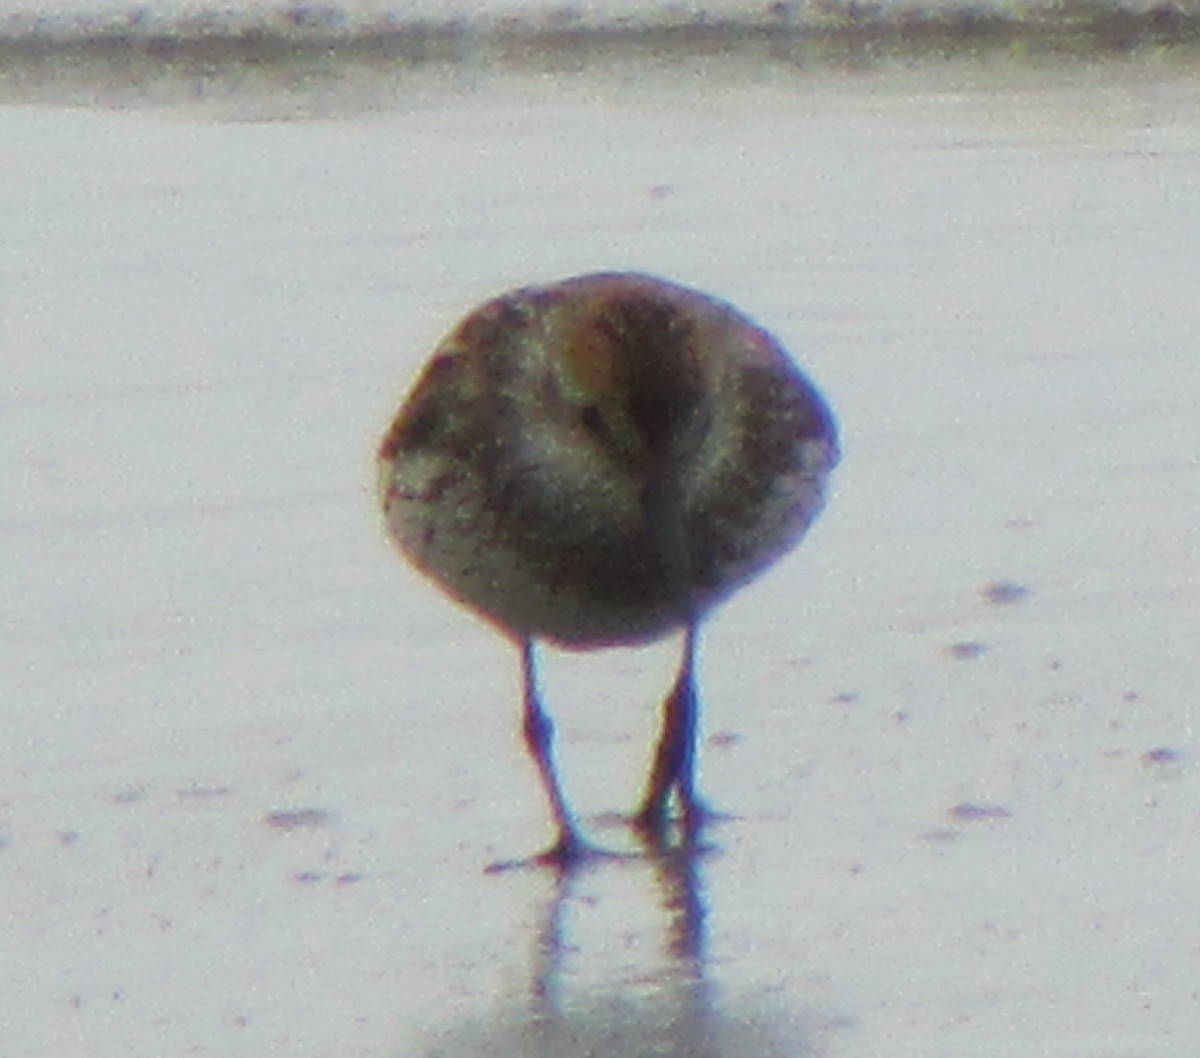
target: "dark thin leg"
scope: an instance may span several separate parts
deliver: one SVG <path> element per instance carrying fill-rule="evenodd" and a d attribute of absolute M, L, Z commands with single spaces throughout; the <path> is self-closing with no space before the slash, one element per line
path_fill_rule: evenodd
<path fill-rule="evenodd" d="M 523 733 L 526 746 L 536 765 L 544 788 L 547 794 L 558 835 L 556 842 L 547 852 L 538 857 L 539 861 L 563 865 L 580 857 L 585 847 L 575 828 L 557 777 L 553 759 L 553 724 L 541 705 L 537 682 L 533 643 L 531 639 L 522 639 L 521 646 L 523 681 Z"/>
<path fill-rule="evenodd" d="M 650 840 L 661 843 L 665 837 L 668 821 L 668 804 L 672 791 L 678 795 L 684 838 L 689 842 L 696 837 L 705 816 L 705 811 L 696 798 L 694 774 L 698 703 L 695 687 L 694 665 L 698 627 L 694 621 L 687 626 L 682 657 L 676 681 L 664 704 L 663 727 L 644 799 L 635 819 L 635 825 Z"/>

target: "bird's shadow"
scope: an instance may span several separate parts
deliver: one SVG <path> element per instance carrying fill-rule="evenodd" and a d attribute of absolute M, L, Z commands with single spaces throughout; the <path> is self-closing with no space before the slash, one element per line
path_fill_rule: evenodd
<path fill-rule="evenodd" d="M 704 889 L 704 869 L 716 852 L 707 846 L 663 847 L 652 847 L 640 855 L 586 860 L 552 875 L 554 888 L 541 910 L 531 945 L 528 986 L 524 999 L 493 1017 L 438 1032 L 434 1043 L 421 1053 L 433 1058 L 586 1058 L 599 1054 L 635 1058 L 799 1058 L 814 1053 L 802 1027 L 762 1013 L 720 1003 L 710 979 L 707 954 L 709 910 Z M 598 913 L 598 902 L 588 891 L 600 871 L 639 872 L 650 877 L 664 926 L 657 940 L 658 967 L 631 980 L 597 981 L 579 925 L 580 916 Z M 642 938 L 627 939 L 635 948 Z"/>

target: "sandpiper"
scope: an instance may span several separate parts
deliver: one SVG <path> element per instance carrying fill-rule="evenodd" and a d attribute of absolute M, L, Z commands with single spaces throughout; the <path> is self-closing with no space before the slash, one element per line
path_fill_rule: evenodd
<path fill-rule="evenodd" d="M 665 701 L 662 731 L 635 823 L 645 840 L 663 845 L 672 826 L 669 802 L 676 796 L 681 841 L 694 843 L 707 814 L 694 788 L 697 701 L 694 667 L 698 630 L 705 614 L 797 543 L 823 506 L 826 481 L 838 458 L 836 423 L 824 400 L 774 339 L 729 305 L 694 290 L 637 273 L 596 273 L 503 294 L 470 313 L 438 346 L 383 439 L 378 453 L 379 491 L 387 528 L 405 555 L 450 594 L 510 637 L 520 650 L 523 680 L 523 735 L 550 802 L 558 839 L 537 861 L 565 867 L 588 853 L 562 792 L 553 759 L 553 731 L 537 685 L 535 639 L 577 650 L 644 643 L 683 629 L 683 653 L 675 682 Z"/>

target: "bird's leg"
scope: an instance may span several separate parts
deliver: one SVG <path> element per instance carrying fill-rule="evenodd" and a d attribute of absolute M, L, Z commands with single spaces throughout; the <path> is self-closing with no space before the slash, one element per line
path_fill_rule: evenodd
<path fill-rule="evenodd" d="M 698 702 L 695 685 L 695 657 L 698 629 L 696 621 L 690 621 L 686 628 L 683 652 L 675 683 L 664 703 L 663 727 L 642 805 L 634 818 L 635 826 L 651 841 L 660 843 L 664 840 L 668 823 L 668 803 L 673 789 L 678 796 L 684 840 L 689 843 L 697 836 L 706 814 L 696 797 L 694 776 Z"/>
<path fill-rule="evenodd" d="M 553 724 L 542 706 L 537 683 L 533 642 L 528 638 L 522 638 L 521 643 L 523 682 L 523 735 L 526 746 L 535 763 L 548 798 L 558 835 L 555 844 L 536 859 L 561 866 L 578 859 L 586 847 L 576 830 L 559 783 L 553 759 Z"/>

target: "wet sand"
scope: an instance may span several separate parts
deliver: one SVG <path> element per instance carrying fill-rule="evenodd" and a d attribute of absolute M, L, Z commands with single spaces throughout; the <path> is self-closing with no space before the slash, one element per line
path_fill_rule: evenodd
<path fill-rule="evenodd" d="M 695 64 L 671 70 L 428 74 L 399 91 L 216 92 L 167 106 L 70 107 L 71 98 L 0 109 L 5 455 L 0 461 L 0 653 L 7 713 L 0 820 L 5 1055 L 429 1056 L 584 1055 L 1190 1058 L 1200 1031 L 1196 731 L 1198 569 L 1195 246 L 1200 245 L 1200 79 L 1150 59 L 1076 64 L 912 63 L 856 73 Z M 401 565 L 383 542 L 371 489 L 373 444 L 425 355 L 465 309 L 498 290 L 594 268 L 650 270 L 730 299 L 776 333 L 823 388 L 840 416 L 846 452 L 828 511 L 801 549 L 721 611 L 704 637 L 702 790 L 725 813 L 706 856 L 609 861 L 565 882 L 532 870 L 485 876 L 486 863 L 535 851 L 548 837 L 545 807 L 518 738 L 516 652 Z M 589 831 L 612 848 L 636 850 L 616 816 L 635 803 L 676 644 L 547 660 L 547 701 L 560 726 L 564 779 Z"/>

